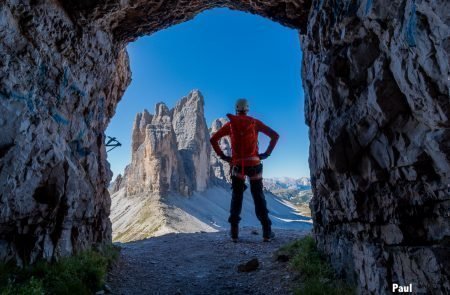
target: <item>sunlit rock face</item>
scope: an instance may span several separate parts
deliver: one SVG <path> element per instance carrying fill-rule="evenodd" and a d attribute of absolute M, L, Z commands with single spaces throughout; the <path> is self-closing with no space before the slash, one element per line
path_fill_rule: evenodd
<path fill-rule="evenodd" d="M 194 90 L 187 96 L 182 98 L 176 105 L 172 111 L 172 126 L 175 133 L 177 149 L 181 159 L 184 172 L 186 185 L 189 191 L 201 191 L 205 190 L 208 184 L 210 176 L 210 166 L 209 166 L 211 147 L 210 148 L 208 128 L 205 120 L 204 107 L 204 99 L 202 95 L 198 90 Z"/>
<path fill-rule="evenodd" d="M 164 103 L 158 103 L 155 107 L 154 116 L 146 110 L 137 114 L 134 123 L 132 133 L 132 160 L 125 170 L 123 178 L 119 177 L 113 182 L 112 192 L 118 191 L 122 187 L 126 186 L 126 194 L 130 196 L 145 193 L 164 195 L 171 192 L 189 196 L 193 191 L 202 191 L 206 189 L 210 178 L 209 153 L 210 155 L 209 137 L 204 115 L 204 98 L 198 90 L 194 90 L 179 101 L 173 109 L 169 109 Z"/>
<path fill-rule="evenodd" d="M 172 128 L 170 109 L 163 103 L 158 103 L 155 108 L 155 115 L 150 115 L 147 110 L 136 115 L 132 133 L 132 159 L 131 163 L 126 169 L 124 176 L 126 180 L 126 190 L 128 195 L 134 195 L 139 193 L 152 192 L 164 194 L 170 191 L 178 191 L 180 186 L 180 176 L 184 171 L 180 169 L 177 145 L 175 134 Z"/>
<path fill-rule="evenodd" d="M 124 45 L 130 41 L 191 18 L 204 9 L 222 6 L 255 13 L 299 30 L 303 52 L 302 78 L 305 91 L 306 120 L 310 128 L 310 165 L 312 185 L 315 196 L 312 202 L 315 235 L 319 246 L 329 257 L 335 268 L 357 283 L 361 293 L 387 293 L 392 282 L 407 285 L 412 282 L 418 292 L 441 294 L 450 292 L 448 247 L 450 232 L 449 210 L 450 156 L 449 56 L 450 52 L 449 1 L 380 0 L 345 1 L 248 1 L 244 0 L 190 1 L 74 1 L 23 1 L 5 0 L 0 5 L 0 170 L 0 261 L 13 260 L 19 263 L 71 254 L 93 244 L 111 241 L 108 187 L 111 177 L 104 145 L 104 131 L 131 77 Z"/>

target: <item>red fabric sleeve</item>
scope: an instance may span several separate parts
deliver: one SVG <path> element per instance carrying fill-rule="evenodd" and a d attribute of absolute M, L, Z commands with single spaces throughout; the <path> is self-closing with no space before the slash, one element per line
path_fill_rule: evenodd
<path fill-rule="evenodd" d="M 214 150 L 219 157 L 225 156 L 222 150 L 220 148 L 219 143 L 218 143 L 221 138 L 225 136 L 229 136 L 231 134 L 230 131 L 230 122 L 228 122 L 220 128 L 216 133 L 214 133 L 210 139 L 210 142 Z"/>
<path fill-rule="evenodd" d="M 270 142 L 268 147 L 266 151 L 264 152 L 270 155 L 275 147 L 279 138 L 279 137 L 278 133 L 260 121 L 258 120 L 256 120 L 256 127 L 258 132 L 261 132 L 270 137 Z"/>

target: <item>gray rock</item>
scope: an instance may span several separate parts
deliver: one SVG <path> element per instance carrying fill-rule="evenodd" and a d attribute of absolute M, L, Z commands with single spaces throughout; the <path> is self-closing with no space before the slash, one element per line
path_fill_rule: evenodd
<path fill-rule="evenodd" d="M 209 156 L 210 152 L 209 137 L 204 115 L 204 98 L 198 90 L 194 90 L 187 96 L 182 98 L 171 111 L 163 102 L 155 105 L 155 115 L 149 114 L 147 110 L 136 115 L 132 133 L 132 161 L 125 171 L 124 176 L 128 196 L 146 193 L 156 193 L 162 195 L 172 192 L 188 195 L 195 191 L 202 191 L 207 188 L 210 177 Z"/>
<path fill-rule="evenodd" d="M 210 163 L 212 176 L 215 181 L 231 183 L 230 164 L 220 159 L 211 147 Z M 211 137 L 215 133 L 224 125 L 229 121 L 225 118 L 220 118 L 213 121 L 211 125 L 210 132 Z M 220 147 L 225 154 L 231 156 L 231 140 L 228 136 L 222 138 L 219 142 Z"/>
<path fill-rule="evenodd" d="M 170 112 L 166 105 L 162 103 L 158 103 L 155 108 L 155 116 L 150 115 L 146 110 L 142 113 L 138 113 L 136 116 L 132 133 L 132 161 L 124 174 L 126 179 L 126 187 L 127 195 L 135 195 L 140 193 L 151 192 L 164 194 L 170 191 L 178 192 L 180 189 L 180 177 L 181 173 L 179 165 L 179 160 L 175 135 L 171 125 Z"/>
<path fill-rule="evenodd" d="M 449 211 L 450 195 L 444 191 L 450 181 L 449 150 L 446 143 L 450 140 L 450 133 L 445 131 L 449 126 L 449 47 L 442 46 L 450 33 L 448 18 L 442 12 L 450 9 L 446 1 L 369 1 L 351 2 L 341 5 L 328 1 L 314 1 L 309 19 L 307 32 L 301 36 L 304 51 L 302 73 L 305 90 L 306 121 L 310 127 L 310 169 L 314 196 L 311 203 L 315 237 L 321 250 L 329 255 L 331 263 L 346 277 L 356 282 L 361 293 L 386 294 L 390 287 L 388 281 L 406 285 L 412 281 L 416 292 L 440 294 L 450 292 L 448 256 L 443 255 L 450 250 L 436 229 L 450 233 L 449 222 L 444 220 L 438 210 Z"/>
<path fill-rule="evenodd" d="M 112 194 L 118 191 L 122 186 L 123 178 L 121 174 L 118 174 L 114 181 L 111 183 L 109 191 Z"/>
<path fill-rule="evenodd" d="M 208 128 L 205 120 L 204 107 L 204 99 L 200 91 L 194 90 L 187 96 L 182 98 L 176 105 L 172 111 L 172 125 L 176 136 L 177 146 L 183 166 L 183 168 L 187 176 L 185 182 L 190 192 L 195 191 L 204 191 L 208 184 L 210 176 L 210 169 L 209 165 L 211 148 L 209 142 L 209 137 Z"/>
<path fill-rule="evenodd" d="M 251 272 L 257 270 L 259 266 L 259 260 L 256 258 L 254 258 L 243 264 L 239 264 L 237 268 L 238 270 L 238 272 Z"/>

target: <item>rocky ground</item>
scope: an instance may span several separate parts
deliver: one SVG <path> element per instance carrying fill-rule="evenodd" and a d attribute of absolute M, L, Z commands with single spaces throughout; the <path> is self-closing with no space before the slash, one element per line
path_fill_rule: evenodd
<path fill-rule="evenodd" d="M 240 241 L 236 243 L 231 242 L 226 231 L 210 233 L 171 234 L 134 242 L 119 244 L 122 248 L 120 259 L 117 264 L 108 275 L 107 284 L 111 289 L 112 294 L 281 294 L 291 294 L 293 288 L 296 275 L 289 271 L 288 263 L 278 261 L 273 253 L 283 245 L 306 235 L 309 231 L 276 230 L 276 238 L 270 243 L 263 243 L 260 229 L 250 228 L 241 229 Z M 258 268 L 251 272 L 238 272 L 238 266 L 249 261 L 256 257 L 259 262 Z"/>

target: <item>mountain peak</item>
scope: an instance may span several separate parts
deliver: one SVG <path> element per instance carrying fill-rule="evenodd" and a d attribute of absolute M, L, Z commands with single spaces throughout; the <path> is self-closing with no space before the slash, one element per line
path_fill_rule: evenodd
<path fill-rule="evenodd" d="M 133 195 L 143 193 L 152 193 L 165 194 L 169 192 L 175 192 L 188 195 L 195 191 L 201 191 L 205 190 L 210 180 L 210 151 L 208 130 L 204 116 L 204 104 L 203 97 L 199 90 L 193 90 L 179 101 L 173 109 L 169 109 L 165 103 L 160 102 L 155 105 L 155 115 L 150 114 L 146 109 L 142 112 L 136 114 L 132 132 L 132 161 L 125 172 L 121 184 L 127 186 L 127 195 Z"/>
<path fill-rule="evenodd" d="M 164 102 L 160 102 L 155 105 L 155 114 L 154 121 L 156 118 L 156 122 L 168 121 L 166 117 L 170 117 L 170 111 L 166 104 Z"/>
<path fill-rule="evenodd" d="M 211 123 L 211 132 L 213 133 L 217 132 L 220 128 L 228 122 L 228 119 L 223 117 L 216 119 Z"/>

